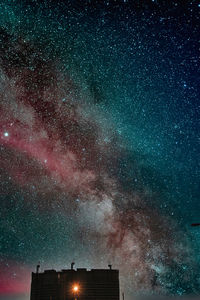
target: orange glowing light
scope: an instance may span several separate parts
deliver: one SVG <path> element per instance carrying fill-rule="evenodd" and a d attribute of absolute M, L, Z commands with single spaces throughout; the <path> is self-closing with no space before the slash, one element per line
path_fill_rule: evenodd
<path fill-rule="evenodd" d="M 73 288 L 73 292 L 77 293 L 79 290 L 79 286 L 78 285 L 74 285 Z"/>

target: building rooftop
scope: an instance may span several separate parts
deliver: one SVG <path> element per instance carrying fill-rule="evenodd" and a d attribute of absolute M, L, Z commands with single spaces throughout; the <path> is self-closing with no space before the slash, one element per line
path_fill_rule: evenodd
<path fill-rule="evenodd" d="M 36 269 L 36 272 L 32 272 L 31 295 L 31 300 L 55 300 L 70 300 L 74 299 L 85 300 L 119 300 L 119 271 L 112 269 L 111 265 L 106 269 L 92 269 L 88 270 L 85 268 L 80 268 L 74 269 L 74 263 L 72 263 L 70 269 L 62 269 L 61 271 L 57 271 L 54 269 L 45 270 L 41 273 L 39 264 Z"/>

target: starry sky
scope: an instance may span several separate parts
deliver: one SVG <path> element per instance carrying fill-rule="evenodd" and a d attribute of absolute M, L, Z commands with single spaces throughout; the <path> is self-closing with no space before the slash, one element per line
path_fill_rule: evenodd
<path fill-rule="evenodd" d="M 190 227 L 191 223 L 200 222 L 199 181 L 200 169 L 199 147 L 200 137 L 200 84 L 200 46 L 199 42 L 200 22 L 200 2 L 196 0 L 182 1 L 93 0 L 37 1 L 0 0 L 0 201 L 0 300 L 29 300 L 31 274 L 39 260 L 42 270 L 50 268 L 60 269 L 69 267 L 73 260 L 76 267 L 97 268 L 107 268 L 108 262 L 120 271 L 121 291 L 126 290 L 126 300 L 130 300 L 139 295 L 200 295 L 200 228 Z"/>

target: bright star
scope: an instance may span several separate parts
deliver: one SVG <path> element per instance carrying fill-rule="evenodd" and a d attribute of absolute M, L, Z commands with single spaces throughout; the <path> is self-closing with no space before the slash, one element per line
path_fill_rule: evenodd
<path fill-rule="evenodd" d="M 5 137 L 8 137 L 9 135 L 8 131 L 7 133 L 6 131 L 4 134 Z"/>

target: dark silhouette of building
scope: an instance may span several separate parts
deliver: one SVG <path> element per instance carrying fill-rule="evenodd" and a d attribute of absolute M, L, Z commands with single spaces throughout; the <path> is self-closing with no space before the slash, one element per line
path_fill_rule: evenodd
<path fill-rule="evenodd" d="M 31 300 L 99 300 L 119 300 L 119 271 L 111 269 L 113 268 L 109 264 L 109 269 L 95 269 L 89 270 L 81 268 L 73 269 L 73 262 L 70 269 L 59 271 L 51 270 L 47 270 L 42 273 L 39 272 L 39 266 L 38 264 L 36 273 L 32 273 L 31 294 Z"/>

